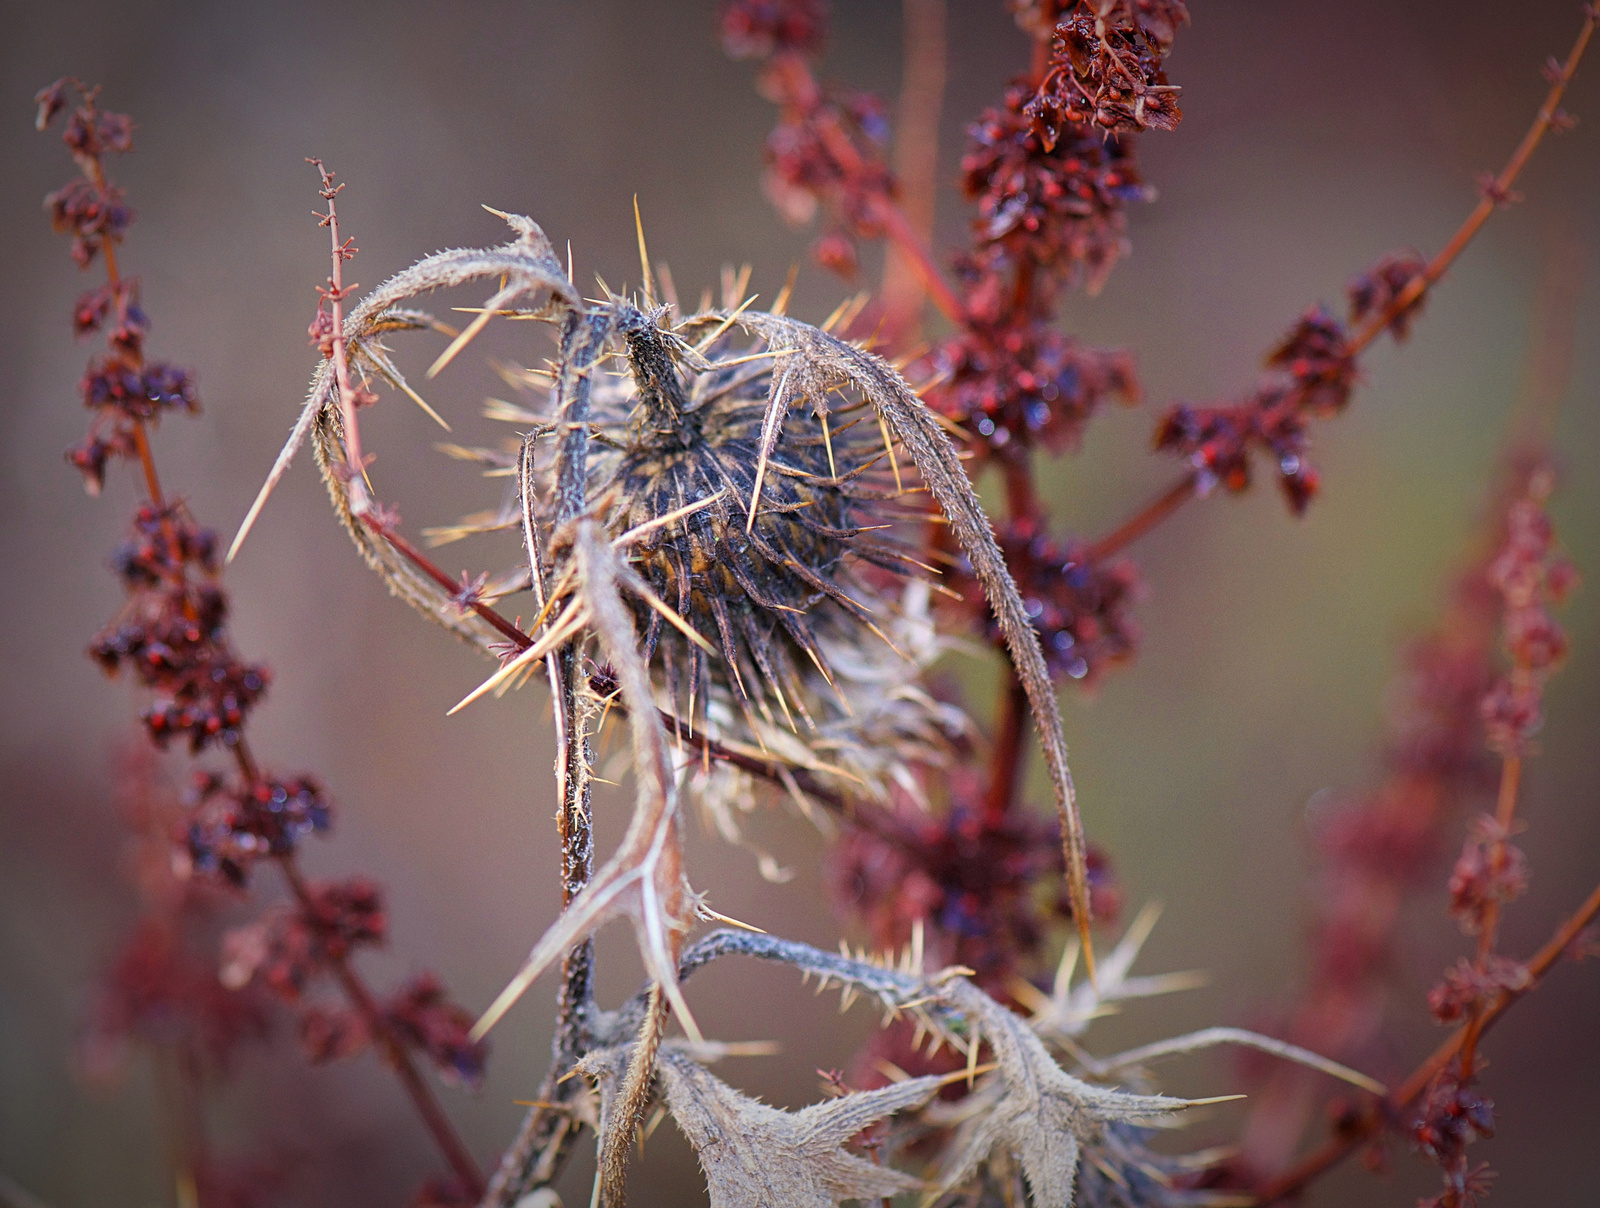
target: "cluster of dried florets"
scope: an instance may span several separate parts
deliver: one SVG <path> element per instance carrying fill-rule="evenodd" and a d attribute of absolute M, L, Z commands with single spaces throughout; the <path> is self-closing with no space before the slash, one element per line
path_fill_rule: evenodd
<path fill-rule="evenodd" d="M 1091 687 L 1106 670 L 1133 657 L 1141 632 L 1130 611 L 1143 595 L 1144 584 L 1135 564 L 1130 559 L 1094 559 L 1086 541 L 1059 542 L 1040 531 L 1040 521 L 1032 516 L 1008 521 L 997 535 L 1053 673 Z M 957 563 L 951 584 L 964 593 L 992 642 L 998 635 L 992 616 L 975 593 L 968 569 Z"/>
<path fill-rule="evenodd" d="M 1076 451 L 1088 422 L 1108 399 L 1132 406 L 1141 400 L 1132 358 L 1124 351 L 1089 348 L 1040 323 L 986 325 L 975 322 L 967 330 L 939 347 L 931 359 L 930 369 L 944 384 L 930 396 L 935 405 L 968 436 L 967 446 L 976 461 L 974 472 L 988 459 L 1021 460 L 1036 446 L 1054 454 Z"/>
<path fill-rule="evenodd" d="M 1465 934 L 1477 937 L 1476 956 L 1459 960 L 1429 994 L 1429 1006 L 1440 1024 L 1466 1023 L 1466 1037 L 1457 1061 L 1443 1069 L 1431 1084 L 1410 1130 L 1414 1145 L 1443 1170 L 1444 1187 L 1429 1208 L 1470 1208 L 1483 1193 L 1492 1174 L 1486 1164 L 1470 1165 L 1466 1150 L 1473 1141 L 1494 1135 L 1494 1104 L 1479 1092 L 1477 1043 L 1481 1022 L 1496 1004 L 1527 989 L 1535 979 L 1527 963 L 1495 952 L 1500 912 L 1527 889 L 1525 854 L 1512 842 L 1522 765 L 1539 722 L 1544 680 L 1566 653 L 1566 636 L 1549 610 L 1564 601 L 1577 579 L 1571 563 L 1555 552 L 1554 532 L 1545 507 L 1555 478 L 1547 465 L 1536 463 L 1524 473 L 1525 485 L 1506 509 L 1503 543 L 1484 575 L 1499 607 L 1499 637 L 1511 665 L 1482 698 L 1480 710 L 1489 747 L 1500 755 L 1503 767 L 1495 813 L 1476 819 L 1449 879 L 1450 909 Z"/>
<path fill-rule="evenodd" d="M 1267 358 L 1268 377 L 1244 402 L 1210 407 L 1175 406 L 1162 418 L 1154 437 L 1155 448 L 1183 457 L 1195 475 L 1197 492 L 1204 494 L 1219 484 L 1235 494 L 1250 487 L 1252 453 L 1263 453 L 1274 463 L 1282 489 L 1293 513 L 1302 515 L 1320 487 L 1320 477 L 1307 460 L 1307 420 L 1336 414 L 1346 406 L 1356 379 L 1355 358 L 1348 345 L 1345 327 L 1322 307 L 1314 307 L 1303 316 Z"/>
<path fill-rule="evenodd" d="M 192 792 L 157 809 L 147 785 L 134 795 L 145 803 L 130 819 L 164 880 L 107 976 L 85 1044 L 92 1066 L 105 1068 L 107 1055 L 134 1039 L 177 1052 L 188 1096 L 199 1094 L 197 1052 L 219 1065 L 240 1040 L 266 1030 L 265 1002 L 254 981 L 294 1004 L 313 979 L 337 979 L 350 1004 L 340 1009 L 302 1005 L 300 1033 L 314 1059 L 350 1054 L 375 1041 L 401 1071 L 431 1126 L 449 1127 L 412 1067 L 411 1053 L 421 1054 L 451 1081 L 477 1082 L 486 1048 L 467 1039 L 470 1017 L 448 1001 L 438 980 L 425 973 L 384 1004 L 377 1001 L 348 964 L 356 948 L 381 942 L 386 930 L 377 887 L 359 879 L 342 884 L 307 883 L 294 863 L 300 839 L 329 828 L 332 808 L 320 783 L 309 776 L 276 777 L 259 770 L 244 744 L 244 723 L 265 695 L 271 674 L 234 653 L 227 631 L 229 600 L 220 580 L 216 535 L 196 522 L 183 500 L 164 497 L 150 447 L 148 430 L 167 410 L 198 411 L 197 392 L 188 371 L 144 360 L 145 318 L 136 280 L 119 275 L 116 250 L 132 219 L 119 190 L 105 179 L 104 156 L 132 150 L 132 120 L 97 108 L 97 91 L 64 79 L 38 94 L 38 125 L 42 131 L 79 95 L 63 137 L 84 177 L 45 199 L 56 230 L 73 235 L 73 257 L 82 268 L 103 259 L 108 281 L 79 298 L 71 320 L 76 334 L 107 330 L 107 352 L 90 363 L 82 384 L 83 401 L 94 413 L 88 437 L 67 455 L 96 494 L 113 459 L 137 463 L 147 498 L 135 510 L 130 537 L 113 551 L 111 563 L 128 597 L 115 618 L 97 635 L 88 652 L 110 675 L 126 672 L 149 697 L 142 717 L 151 742 L 161 750 L 180 737 L 194 756 L 218 749 L 232 758 L 229 770 L 196 770 Z M 275 862 L 288 879 L 294 900 L 230 936 L 220 971 L 210 907 L 246 889 L 251 870 L 263 861 Z M 468 1200 L 482 1183 L 458 1139 L 439 1136 Z M 185 1139 L 186 1176 L 199 1184 L 219 1175 L 197 1136 Z"/>
<path fill-rule="evenodd" d="M 68 107 L 74 90 L 79 96 L 62 136 L 83 176 L 47 196 L 44 204 L 56 232 L 72 235 L 72 257 L 84 269 L 103 253 L 109 281 L 84 293 L 73 307 L 73 330 L 79 336 L 106 328 L 107 353 L 91 361 L 80 385 L 84 403 L 95 415 L 86 439 L 66 456 L 80 470 L 91 493 L 99 493 L 109 461 L 137 459 L 142 425 L 156 422 L 165 410 L 198 411 L 199 401 L 192 377 L 185 370 L 163 363 L 147 363 L 143 350 L 148 321 L 139 304 L 137 280 L 118 278 L 114 252 L 134 218 L 119 189 L 107 181 L 103 167 L 104 156 L 131 151 L 134 125 L 126 115 L 104 112 L 97 107 L 98 89 L 85 88 L 73 79 L 63 79 L 37 95 L 36 127 L 43 132 Z"/>
<path fill-rule="evenodd" d="M 216 577 L 215 534 L 196 525 L 181 502 L 161 506 L 145 503 L 135 513 L 132 538 L 114 551 L 112 561 L 129 595 L 123 609 L 91 644 L 90 655 L 111 675 L 127 669 L 153 696 L 142 717 L 153 740 L 162 746 L 181 735 L 196 754 L 216 741 L 230 747 L 237 743 L 246 717 L 264 695 L 270 675 L 265 667 L 245 663 L 233 653 L 226 636 L 227 598 Z"/>
<path fill-rule="evenodd" d="M 1183 116 L 1178 106 L 1179 87 L 1168 83 L 1163 64 L 1178 28 L 1189 21 L 1184 0 L 1095 0 L 1072 7 L 1052 32 L 1050 67 L 1027 110 L 1044 139 L 1054 141 L 1064 129 L 1098 129 L 1110 134 L 1132 134 L 1148 129 L 1174 130 Z"/>
<path fill-rule="evenodd" d="M 1129 202 L 1153 200 L 1154 192 L 1141 180 L 1132 141 L 1069 120 L 1049 135 L 1041 133 L 1028 110 L 1037 94 L 1025 84 L 1009 88 L 1000 107 L 987 110 L 968 130 L 969 146 L 961 162 L 963 191 L 976 205 L 973 250 L 957 264 L 967 283 L 967 311 L 976 319 L 1002 320 L 1018 310 L 1047 317 L 1061 287 L 1082 283 L 1091 294 L 1102 289 L 1117 261 L 1127 253 L 1126 212 Z M 1026 289 L 1007 291 L 1006 286 L 1012 273 L 1029 273 Z"/>
<path fill-rule="evenodd" d="M 887 112 L 877 98 L 866 92 L 826 90 L 812 75 L 810 63 L 820 52 L 826 36 L 826 6 L 818 0 L 731 0 L 721 11 L 720 31 L 724 47 L 732 57 L 758 59 L 762 65 L 760 84 L 763 94 L 780 107 L 780 121 L 767 140 L 764 185 L 770 199 L 786 219 L 800 226 L 810 222 L 822 208 L 830 227 L 811 248 L 816 261 L 848 278 L 857 270 L 856 240 L 883 235 L 886 203 L 895 189 L 884 159 L 888 136 Z"/>

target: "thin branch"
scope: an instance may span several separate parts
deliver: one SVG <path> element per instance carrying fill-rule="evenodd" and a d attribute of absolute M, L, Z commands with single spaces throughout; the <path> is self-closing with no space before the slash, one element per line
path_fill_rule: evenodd
<path fill-rule="evenodd" d="M 940 116 L 946 79 L 946 0 L 902 0 L 904 43 L 901 92 L 896 114 L 894 164 L 900 185 L 901 209 L 921 245 L 930 245 L 935 215 Z M 923 276 L 897 242 L 888 245 L 881 296 L 885 304 L 886 328 L 900 340 L 915 335 L 927 291 Z"/>
<path fill-rule="evenodd" d="M 371 991 L 350 964 L 346 956 L 329 952 L 327 958 L 345 995 L 362 1018 L 407 1092 L 427 1128 L 459 1181 L 476 1198 L 484 1193 L 484 1182 L 479 1169 L 405 1047 L 393 1030 Z M 314 899 L 294 855 L 290 853 L 277 859 L 299 908 L 313 921 L 317 918 Z M 241 761 L 241 768 L 248 767 L 247 761 Z"/>
<path fill-rule="evenodd" d="M 1597 20 L 1595 7 L 1586 7 L 1584 23 L 1530 127 L 1498 175 L 1483 190 L 1482 197 L 1461 226 L 1421 273 L 1412 278 L 1386 308 L 1370 317 L 1351 337 L 1347 348 L 1352 356 L 1360 356 L 1396 318 L 1415 307 L 1458 257 L 1496 209 L 1512 201 L 1512 187 L 1542 139 L 1555 122 L 1561 100 L 1595 31 Z M 1091 557 L 1100 558 L 1122 550 L 1197 496 L 1195 475 L 1190 472 L 1137 512 L 1129 520 L 1091 545 Z"/>
<path fill-rule="evenodd" d="M 1115 529 L 1092 544 L 1087 555 L 1089 562 L 1099 562 L 1113 556 L 1157 526 L 1197 495 L 1197 476 L 1192 472 L 1186 474 Z"/>
<path fill-rule="evenodd" d="M 344 332 L 343 301 L 351 291 L 342 285 L 342 265 L 354 252 L 348 245 L 341 244 L 335 198 L 344 185 L 334 185 L 334 174 L 325 167 L 320 159 L 310 158 L 308 162 L 317 169 L 321 182 L 320 196 L 327 202 L 327 213 L 319 216 L 321 225 L 330 230 L 331 268 L 328 287 L 322 292 L 331 312 L 331 352 L 338 388 L 338 400 L 342 415 L 347 459 L 345 470 L 349 475 L 353 513 L 363 515 L 369 502 L 361 482 L 365 466 L 361 450 L 357 417 L 358 400 L 350 379 Z"/>
<path fill-rule="evenodd" d="M 1341 1126 L 1340 1132 L 1289 1170 L 1277 1176 L 1259 1190 L 1257 1203 L 1261 1208 L 1294 1195 L 1366 1141 L 1424 1092 L 1433 1079 L 1459 1052 L 1467 1036 L 1469 1026 L 1463 1026 L 1430 1055 L 1382 1104 L 1348 1125 Z M 1484 1013 L 1477 1030 L 1480 1039 L 1511 1005 L 1533 990 L 1553 965 L 1565 954 L 1600 912 L 1600 884 L 1556 931 L 1548 942 L 1527 962 L 1528 984 L 1521 990 L 1503 990 Z"/>

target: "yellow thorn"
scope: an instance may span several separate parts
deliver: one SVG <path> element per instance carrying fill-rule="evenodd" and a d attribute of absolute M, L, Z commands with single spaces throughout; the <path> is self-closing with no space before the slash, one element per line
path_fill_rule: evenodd
<path fill-rule="evenodd" d="M 898 493 L 904 493 L 904 488 L 897 460 L 894 453 L 892 441 L 884 418 L 881 413 L 877 413 L 877 420 L 894 476 Z"/>
<path fill-rule="evenodd" d="M 426 372 L 425 377 L 432 379 L 448 365 L 455 357 L 486 325 L 494 313 L 486 308 L 473 321 L 444 351 Z"/>
<path fill-rule="evenodd" d="M 654 306 L 654 287 L 650 269 L 637 194 L 633 198 L 633 205 L 636 223 L 636 228 L 641 267 L 643 292 L 647 304 Z"/>
<path fill-rule="evenodd" d="M 754 925 L 720 913 L 701 903 L 699 910 L 706 917 L 743 929 L 759 934 L 768 934 L 765 930 Z"/>
<path fill-rule="evenodd" d="M 796 261 L 791 266 L 784 285 L 772 306 L 770 313 L 779 316 L 785 315 L 796 283 L 800 263 Z"/>

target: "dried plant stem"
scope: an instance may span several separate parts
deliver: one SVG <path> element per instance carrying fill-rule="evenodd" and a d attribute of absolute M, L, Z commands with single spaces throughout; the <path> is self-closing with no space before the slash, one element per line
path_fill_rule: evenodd
<path fill-rule="evenodd" d="M 896 121 L 895 170 L 900 185 L 901 209 L 921 246 L 930 246 L 935 215 L 939 124 L 946 79 L 946 0 L 902 0 L 904 39 L 902 83 Z M 925 275 L 898 243 L 889 244 L 881 294 L 885 309 L 885 326 L 893 338 L 904 340 L 915 336 L 927 290 Z"/>
<path fill-rule="evenodd" d="M 143 419 L 135 419 L 132 426 L 137 452 L 144 477 L 146 490 L 152 505 L 158 509 L 164 509 L 165 503 L 157 469 L 153 457 L 146 427 Z"/>
<path fill-rule="evenodd" d="M 460 584 L 391 526 L 380 526 L 369 517 L 364 520 L 367 529 L 385 541 L 415 567 L 447 592 L 454 594 L 459 590 Z M 467 605 L 468 609 L 485 621 L 521 651 L 533 645 L 532 639 L 502 614 L 491 607 L 478 601 L 470 601 Z"/>
<path fill-rule="evenodd" d="M 333 175 L 318 158 L 308 159 L 318 171 L 322 185 L 320 195 L 327 202 L 328 210 L 319 223 L 330 230 L 331 266 L 329 285 L 325 292 L 331 314 L 331 352 L 338 388 L 338 395 L 342 418 L 353 513 L 360 517 L 370 503 L 362 484 L 364 465 L 356 414 L 358 403 L 350 378 L 344 333 L 343 299 L 349 294 L 342 281 L 342 264 L 354 251 L 346 244 L 341 244 L 335 198 L 344 185 L 334 185 Z"/>
<path fill-rule="evenodd" d="M 1411 279 L 1386 308 L 1370 317 L 1351 337 L 1347 348 L 1353 357 L 1362 354 L 1391 323 L 1417 305 L 1471 241 L 1497 207 L 1510 203 L 1513 185 L 1556 118 L 1560 102 L 1597 27 L 1596 8 L 1588 6 L 1583 24 L 1567 57 L 1553 77 L 1550 89 L 1527 132 L 1494 180 L 1484 187 L 1480 200 L 1456 232 L 1420 273 Z M 1100 558 L 1115 554 L 1159 524 L 1198 494 L 1196 476 L 1190 471 L 1117 528 L 1091 545 L 1092 557 Z"/>
<path fill-rule="evenodd" d="M 1376 1133 L 1399 1112 L 1421 1096 L 1435 1076 L 1459 1054 L 1473 1025 L 1464 1025 L 1422 1062 L 1390 1096 L 1351 1123 L 1341 1126 L 1339 1133 L 1290 1169 L 1275 1177 L 1258 1191 L 1257 1205 L 1261 1208 L 1294 1195 Z M 1600 885 L 1596 887 L 1577 910 L 1559 926 L 1548 942 L 1527 962 L 1528 984 L 1521 990 L 1502 990 L 1477 1022 L 1475 1039 L 1480 1039 L 1511 1005 L 1532 991 L 1600 913 Z"/>
<path fill-rule="evenodd" d="M 445 1112 L 403 1045 L 395 1035 L 371 991 L 350 964 L 347 957 L 330 953 L 328 958 L 343 992 L 369 1029 L 412 1101 L 423 1122 L 457 1178 L 474 1198 L 483 1194 L 484 1184 L 480 1171 Z M 294 854 L 278 857 L 278 863 L 299 908 L 312 918 L 316 918 L 315 901 Z"/>

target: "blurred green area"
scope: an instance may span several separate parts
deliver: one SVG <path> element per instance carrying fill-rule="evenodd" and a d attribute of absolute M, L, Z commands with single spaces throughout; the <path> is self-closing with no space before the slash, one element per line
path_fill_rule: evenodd
<path fill-rule="evenodd" d="M 115 166 L 140 216 L 122 259 L 143 281 L 153 352 L 197 369 L 206 413 L 159 431 L 160 462 L 203 521 L 232 530 L 292 421 L 312 359 L 304 335 L 327 262 L 306 155 L 321 155 L 347 183 L 340 214 L 362 251 L 348 274 L 368 286 L 430 249 L 501 237 L 479 202 L 528 213 L 615 286 L 637 276 L 630 198 L 686 295 L 746 260 L 769 301 L 812 235 L 785 229 L 759 193 L 759 151 L 773 113 L 713 42 L 711 4 L 114 4 L 91 0 L 67 10 L 8 4 L 0 130 L 6 278 L 0 359 L 9 369 L 0 524 L 6 691 L 0 716 L 0 1168 L 59 1208 L 171 1202 L 149 1073 L 108 1092 L 75 1081 L 71 1047 L 94 980 L 132 909 L 108 787 L 112 750 L 133 733 L 128 689 L 105 683 L 81 651 L 118 600 L 105 562 L 134 498 L 125 481 L 88 500 L 59 454 L 82 430 L 75 385 L 90 347 L 72 342 L 66 315 L 82 283 L 37 204 L 70 170 L 59 144 L 28 126 L 33 90 L 67 72 L 105 85 L 104 103 L 139 120 L 138 152 Z M 1494 219 L 1437 291 L 1408 346 L 1376 348 L 1352 411 L 1314 433 L 1326 493 L 1296 522 L 1271 489 L 1194 506 L 1134 549 L 1149 584 L 1142 655 L 1089 702 L 1069 693 L 1065 720 L 1090 835 L 1112 852 L 1132 902 L 1167 902 L 1144 967 L 1210 969 L 1211 987 L 1106 1021 L 1107 1047 L 1250 1016 L 1292 987 L 1301 966 L 1307 855 L 1301 816 L 1312 794 L 1371 782 L 1387 680 L 1406 637 L 1428 624 L 1471 533 L 1538 328 L 1542 284 L 1575 256 L 1600 269 L 1600 63 L 1586 64 L 1568 104 L 1589 122 L 1546 144 L 1518 186 L 1526 201 Z M 1185 91 L 1183 127 L 1143 142 L 1144 170 L 1162 197 L 1131 217 L 1134 251 L 1099 298 L 1070 300 L 1065 323 L 1084 339 L 1134 348 L 1151 402 L 1097 421 L 1082 453 L 1049 469 L 1043 485 L 1061 532 L 1096 533 L 1126 514 L 1173 472 L 1146 447 L 1156 407 L 1247 388 L 1261 354 L 1297 314 L 1389 249 L 1438 247 L 1473 203 L 1475 174 L 1502 161 L 1540 102 L 1539 63 L 1567 46 L 1579 20 L 1575 4 L 1200 3 L 1169 64 Z M 324 776 L 341 808 L 337 835 L 306 849 L 314 873 L 366 872 L 390 887 L 394 947 L 364 964 L 379 983 L 431 966 L 472 1006 L 485 1004 L 557 909 L 547 708 L 536 691 L 442 716 L 484 673 L 476 657 L 387 597 L 334 525 L 310 464 L 298 464 L 230 573 L 238 647 L 277 673 L 251 741 L 270 766 Z M 286 1035 L 278 1052 L 249 1058 L 220 1102 L 218 1140 L 287 1157 L 294 1203 L 395 1204 L 436 1166 L 424 1134 L 374 1061 L 307 1070 Z M 1480 1152 L 1500 1170 L 1496 1205 L 1572 1202 L 1598 1124 L 1600 971 L 1564 968 L 1493 1035 L 1489 1081 L 1503 1127 Z M 1587 591 L 1566 612 L 1574 656 L 1553 685 L 1524 807 L 1533 887 L 1505 920 L 1509 949 L 1536 945 L 1600 872 L 1600 592 Z M 805 995 L 788 973 L 729 966 L 700 975 L 691 992 L 701 1026 L 728 1039 L 783 1039 L 784 1057 L 730 1064 L 729 1077 L 780 1104 L 816 1098 L 814 1068 L 844 1065 L 872 1018 Z M 748 854 L 697 835 L 690 870 L 720 910 L 831 948 L 838 935 L 817 867 L 822 843 L 802 822 L 774 815 L 756 829 L 798 872 L 785 887 L 762 883 Z M 1554 443 L 1566 474 L 1555 510 L 1563 545 L 1588 573 L 1600 566 L 1600 292 L 1586 283 L 1576 304 L 1577 356 Z M 407 404 L 386 401 L 370 420 L 380 475 L 418 527 L 489 502 L 470 471 L 430 451 L 437 432 Z M 500 1028 L 485 1091 L 445 1097 L 485 1161 L 511 1133 L 547 1061 L 548 983 Z M 997 0 L 953 0 L 943 173 L 952 177 L 965 122 L 1021 68 L 1025 47 Z M 1396 1069 L 1435 1043 L 1421 996 L 1463 944 L 1443 914 L 1441 889 L 1417 908 L 1393 1014 Z M 900 73 L 897 5 L 838 2 L 827 75 L 893 96 Z M 487 432 L 476 405 L 498 386 L 479 358 L 463 358 L 433 396 L 467 443 Z M 1399 1154 L 1390 1186 L 1352 1170 L 1327 1181 L 1311 1203 L 1406 1203 L 1431 1179 Z M 695 1203 L 703 1185 L 683 1142 L 663 1128 L 644 1159 L 655 1203 Z M 637 965 L 621 932 L 603 937 L 601 992 L 611 1002 L 634 987 Z M 794 312 L 820 320 L 844 287 L 805 264 Z M 1172 1065 L 1176 1093 L 1229 1090 L 1225 1060 Z M 959 242 L 966 214 L 952 191 L 940 197 L 940 243 Z M 490 332 L 484 350 L 535 360 L 521 330 Z M 623 805 L 600 805 L 601 851 L 620 835 Z M 589 1177 L 581 1160 L 562 1186 L 569 1203 L 585 1202 Z"/>

